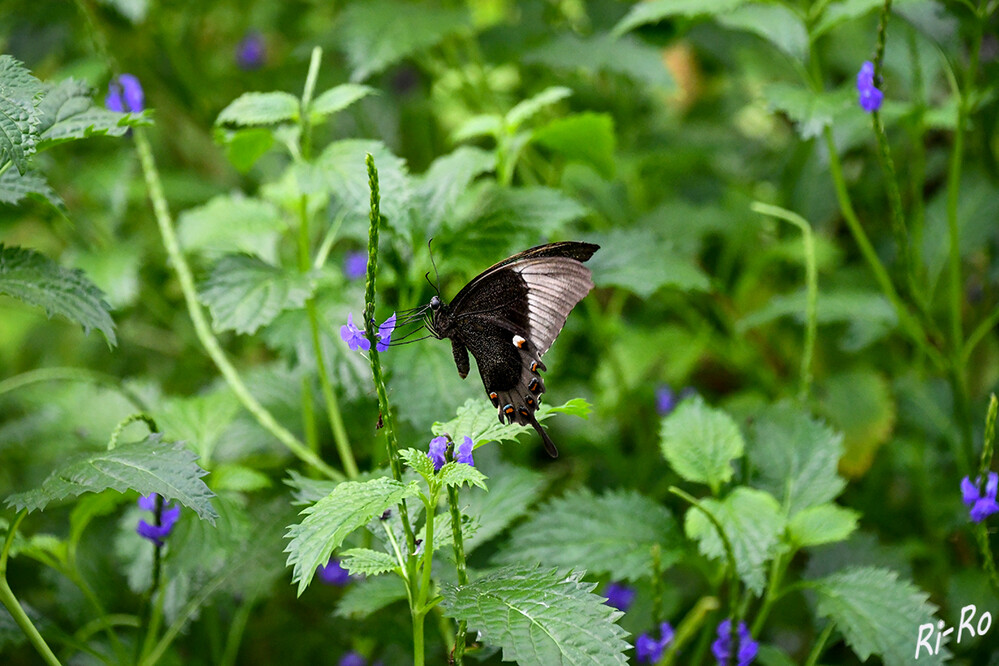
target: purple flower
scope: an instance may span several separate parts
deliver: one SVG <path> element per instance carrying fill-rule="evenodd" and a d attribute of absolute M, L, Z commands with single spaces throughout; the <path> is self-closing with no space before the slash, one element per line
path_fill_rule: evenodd
<path fill-rule="evenodd" d="M 342 656 L 338 662 L 338 666 L 366 666 L 366 660 L 359 654 L 357 652 L 351 651 Z"/>
<path fill-rule="evenodd" d="M 239 67 L 245 71 L 250 71 L 260 68 L 264 63 L 266 56 L 266 44 L 262 35 L 256 31 L 250 31 L 244 37 L 236 46 L 236 60 Z"/>
<path fill-rule="evenodd" d="M 636 658 L 639 663 L 654 663 L 659 661 L 665 649 L 673 639 L 674 635 L 674 630 L 668 622 L 663 622 L 660 626 L 660 639 L 656 640 L 649 635 L 644 633 L 640 635 L 635 644 L 636 652 Z"/>
<path fill-rule="evenodd" d="M 968 476 L 964 477 L 961 482 L 961 487 L 964 503 L 971 507 L 970 516 L 974 522 L 980 522 L 990 515 L 999 511 L 999 503 L 997 503 L 997 490 L 999 490 L 999 475 L 995 472 L 990 472 L 987 477 L 984 496 L 980 494 L 978 489 L 981 478 L 980 476 L 973 483 Z"/>
<path fill-rule="evenodd" d="M 712 652 L 718 662 L 719 666 L 728 666 L 732 653 L 731 620 L 725 619 L 719 625 L 717 630 L 718 638 L 712 645 Z M 735 656 L 735 666 L 748 666 L 755 658 L 759 647 L 757 642 L 752 640 L 750 633 L 744 622 L 740 622 L 738 629 L 738 650 Z"/>
<path fill-rule="evenodd" d="M 362 251 L 350 252 L 346 255 L 344 263 L 344 273 L 347 278 L 351 280 L 355 280 L 364 277 L 366 273 L 368 257 L 366 253 Z"/>
<path fill-rule="evenodd" d="M 394 313 L 380 325 L 378 331 L 378 340 L 376 344 L 376 350 L 379 352 L 383 352 L 387 350 L 391 341 L 391 337 L 396 324 L 396 314 Z"/>
<path fill-rule="evenodd" d="M 340 561 L 335 558 L 331 558 L 326 565 L 317 567 L 316 573 L 325 584 L 341 587 L 346 586 L 350 581 L 350 575 L 348 571 L 340 565 Z"/>
<path fill-rule="evenodd" d="M 675 393 L 671 387 L 667 384 L 663 384 L 656 388 L 656 404 L 657 412 L 662 416 L 667 416 L 674 410 L 678 401 Z"/>
<path fill-rule="evenodd" d="M 460 463 L 464 463 L 474 467 L 473 455 L 473 441 L 467 434 L 464 438 L 463 443 L 458 446 L 455 460 Z"/>
<path fill-rule="evenodd" d="M 883 99 L 883 95 L 882 91 L 875 87 L 874 78 L 874 65 L 869 61 L 865 61 L 862 65 L 857 76 L 857 87 L 860 105 L 863 110 L 869 113 L 879 109 Z"/>
<path fill-rule="evenodd" d="M 433 463 L 435 472 L 439 471 L 446 461 L 445 457 L 447 446 L 447 438 L 443 436 L 439 436 L 432 439 L 429 446 L 429 450 L 427 455 Z"/>
<path fill-rule="evenodd" d="M 342 326 L 340 330 L 341 338 L 348 344 L 349 348 L 353 351 L 360 349 L 364 351 L 370 350 L 370 342 L 366 337 L 363 331 L 359 329 L 353 324 L 352 313 L 349 312 L 347 325 Z"/>
<path fill-rule="evenodd" d="M 163 546 L 163 540 L 170 534 L 180 515 L 180 505 L 175 504 L 168 506 L 162 506 L 159 516 L 159 520 L 152 524 L 143 519 L 139 521 L 136 531 L 139 535 L 155 543 L 157 547 Z M 140 509 L 156 513 L 158 494 L 152 493 L 147 496 L 140 496 L 137 502 Z"/>
<path fill-rule="evenodd" d="M 612 580 L 606 587 L 603 592 L 603 596 L 607 599 L 605 603 L 625 613 L 630 607 L 636 594 L 635 590 L 621 583 Z"/>
<path fill-rule="evenodd" d="M 129 112 L 138 113 L 144 109 L 144 94 L 141 85 L 135 76 L 130 74 L 123 74 L 109 81 L 109 91 L 105 101 L 106 109 L 117 112 Z"/>

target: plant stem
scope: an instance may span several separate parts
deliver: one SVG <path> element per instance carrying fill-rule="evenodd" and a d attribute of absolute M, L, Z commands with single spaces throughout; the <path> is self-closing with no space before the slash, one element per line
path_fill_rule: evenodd
<path fill-rule="evenodd" d="M 818 662 L 819 658 L 825 649 L 825 645 L 834 630 L 835 623 L 830 620 L 817 640 L 804 666 L 815 666 Z"/>
<path fill-rule="evenodd" d="M 451 523 L 458 581 L 460 587 L 468 584 L 461 520 L 461 512 L 458 502 L 458 489 L 454 487 L 448 487 L 448 500 L 451 518 Z M 453 663 L 459 666 L 463 665 L 463 656 L 465 647 L 467 624 L 466 620 L 461 620 L 458 625 L 458 629 L 455 639 L 454 649 L 452 653 Z"/>
<path fill-rule="evenodd" d="M 338 481 L 344 480 L 344 474 L 329 466 L 293 434 L 277 422 L 273 416 L 249 391 L 239 374 L 226 356 L 210 327 L 198 301 L 192 272 L 181 251 L 149 143 L 142 127 L 133 128 L 136 148 L 140 158 L 148 192 L 167 253 L 178 277 L 190 318 L 200 341 L 234 393 L 243 405 L 256 419 L 258 423 L 272 434 L 303 462 L 312 466 L 331 479 Z"/>
<path fill-rule="evenodd" d="M 715 597 L 709 596 L 701 598 L 687 614 L 677 627 L 674 636 L 660 663 L 667 666 L 672 665 L 683 648 L 700 630 L 708 615 L 720 608 L 719 600 Z"/>

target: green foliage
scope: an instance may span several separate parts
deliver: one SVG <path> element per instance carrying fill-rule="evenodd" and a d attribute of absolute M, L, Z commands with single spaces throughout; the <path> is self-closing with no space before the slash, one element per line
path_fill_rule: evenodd
<path fill-rule="evenodd" d="M 540 63 L 552 68 L 573 71 L 582 70 L 591 75 L 608 72 L 628 77 L 640 83 L 669 89 L 675 84 L 669 71 L 662 66 L 659 52 L 653 47 L 630 36 L 615 37 L 609 34 L 597 34 L 585 37 L 570 33 L 562 33 L 550 42 L 528 52 L 524 57 L 527 62 Z"/>
<path fill-rule="evenodd" d="M 46 90 L 36 109 L 41 116 L 38 129 L 39 139 L 37 145 L 38 152 L 69 141 L 96 136 L 124 136 L 131 127 L 151 124 L 148 113 L 134 114 L 113 112 L 93 104 L 92 91 L 86 83 L 69 78 Z"/>
<path fill-rule="evenodd" d="M 629 290 L 646 299 L 656 293 L 660 288 L 668 286 L 682 290 L 705 291 L 709 289 L 708 278 L 698 266 L 670 248 L 650 229 L 635 228 L 628 230 L 617 229 L 601 234 L 591 234 L 587 239 L 601 246 L 601 250 L 590 262 L 596 280 L 601 284 L 617 286 Z"/>
<path fill-rule="evenodd" d="M 406 599 L 406 589 L 401 579 L 395 576 L 380 576 L 371 578 L 367 578 L 351 585 L 341 599 L 334 612 L 339 617 L 355 619 L 363 619 L 375 613 L 392 604 Z"/>
<path fill-rule="evenodd" d="M 110 348 L 117 344 L 114 323 L 109 315 L 111 307 L 104 299 L 104 295 L 81 271 L 64 269 L 51 260 L 35 251 L 18 247 L 6 247 L 0 243 L 0 294 L 8 295 L 32 305 L 43 308 L 48 316 L 59 314 L 81 325 L 86 333 L 95 328 L 103 334 Z"/>
<path fill-rule="evenodd" d="M 498 559 L 503 563 L 530 562 L 567 567 L 581 567 L 593 573 L 607 573 L 612 579 L 637 581 L 651 574 L 654 548 L 659 546 L 664 567 L 679 559 L 682 548 L 676 523 L 668 510 L 636 492 L 612 492 L 598 496 L 586 490 L 578 490 L 543 504 L 533 517 L 513 530 L 509 544 Z"/>
<path fill-rule="evenodd" d="M 167 501 L 176 501 L 197 513 L 199 517 L 213 523 L 218 515 L 211 502 L 213 494 L 200 478 L 207 473 L 195 464 L 196 455 L 181 445 L 166 443 L 157 435 L 150 435 L 144 440 L 120 445 L 110 450 L 84 455 L 65 463 L 45 480 L 39 488 L 9 496 L 4 503 L 16 510 L 26 509 L 30 511 L 43 509 L 51 503 L 88 493 L 98 493 L 106 489 L 114 489 L 121 493 L 133 490 L 142 495 L 157 493 Z"/>
<path fill-rule="evenodd" d="M 26 174 L 29 156 L 35 152 L 41 120 L 41 114 L 37 107 L 39 99 L 43 92 L 43 86 L 20 62 L 8 55 L 0 55 L 0 168 L 12 162 L 21 175 Z"/>
<path fill-rule="evenodd" d="M 375 89 L 362 85 L 348 83 L 331 88 L 318 95 L 312 102 L 310 109 L 310 121 L 314 124 L 324 121 L 327 117 L 345 109 L 361 99 L 376 92 Z"/>
<path fill-rule="evenodd" d="M 546 484 L 545 478 L 542 474 L 523 467 L 497 462 L 488 468 L 491 474 L 488 493 L 470 493 L 467 498 L 468 505 L 465 512 L 469 515 L 478 516 L 478 528 L 474 535 L 466 535 L 465 542 L 466 553 L 470 553 L 483 544 L 501 533 L 528 511 L 529 507 L 539 499 Z"/>
<path fill-rule="evenodd" d="M 557 569 L 548 570 L 514 565 L 492 571 L 465 586 L 445 586 L 443 590 L 445 614 L 468 623 L 487 644 L 502 647 L 504 660 L 527 665 L 568 664 L 626 664 L 625 651 L 631 647 L 621 639 L 626 633 L 614 623 L 620 613 L 603 603 L 603 598 L 592 593 L 595 584 L 581 582 L 581 572 L 560 573 Z"/>
<path fill-rule="evenodd" d="M 742 456 L 745 445 L 739 429 L 725 412 L 709 407 L 699 396 L 680 404 L 674 412 L 662 420 L 660 430 L 660 445 L 663 453 L 672 468 L 686 480 L 710 485 L 714 489 L 732 478 L 731 461 Z"/>
<path fill-rule="evenodd" d="M 351 575 L 376 576 L 393 570 L 397 565 L 396 561 L 387 553 L 364 548 L 353 548 L 340 553 L 341 565 L 349 571 Z"/>
<path fill-rule="evenodd" d="M 643 25 L 660 22 L 673 17 L 692 17 L 706 15 L 722 15 L 735 9 L 744 4 L 748 0 L 653 0 L 634 5 L 627 14 L 614 28 L 614 33 L 620 35 Z"/>
<path fill-rule="evenodd" d="M 536 130 L 534 134 L 534 141 L 557 152 L 570 161 L 577 161 L 590 165 L 605 178 L 613 177 L 615 143 L 613 118 L 606 114 L 586 113 L 577 114 L 554 120 Z"/>
<path fill-rule="evenodd" d="M 252 254 L 272 263 L 276 260 L 276 248 L 280 234 L 287 226 L 276 207 L 271 203 L 252 198 L 228 195 L 219 195 L 205 204 L 188 210 L 181 214 L 178 221 L 178 234 L 182 245 L 189 251 L 203 253 L 211 257 L 231 253 L 243 253 Z"/>
<path fill-rule="evenodd" d="M 218 116 L 216 123 L 220 125 L 247 126 L 273 125 L 279 123 L 297 121 L 300 113 L 300 102 L 296 97 L 288 93 L 280 92 L 252 92 L 243 94 L 227 106 Z"/>
<path fill-rule="evenodd" d="M 464 436 L 471 437 L 476 448 L 487 442 L 508 443 L 517 443 L 521 434 L 533 432 L 533 427 L 509 423 L 498 423 L 496 409 L 489 402 L 479 399 L 468 399 L 457 411 L 456 418 L 444 423 L 435 422 L 432 427 L 433 434 L 437 436 L 447 434 L 459 443 Z M 543 422 L 554 414 L 560 413 L 587 418 L 590 410 L 588 403 L 576 397 L 560 406 L 542 405 L 536 413 L 537 421 Z"/>
<path fill-rule="evenodd" d="M 787 525 L 788 536 L 792 543 L 800 547 L 807 547 L 846 540 L 857 528 L 857 523 L 859 516 L 856 512 L 830 503 L 826 503 L 806 508 L 794 514 Z"/>
<path fill-rule="evenodd" d="M 850 106 L 854 92 L 845 89 L 838 91 L 818 94 L 804 87 L 783 83 L 774 83 L 763 92 L 770 108 L 786 114 L 796 125 L 796 129 L 803 140 L 820 136 L 825 129 L 831 125 L 837 114 Z"/>

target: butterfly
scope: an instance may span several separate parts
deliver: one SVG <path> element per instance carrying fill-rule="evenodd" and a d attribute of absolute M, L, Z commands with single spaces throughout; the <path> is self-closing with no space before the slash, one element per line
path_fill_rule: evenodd
<path fill-rule="evenodd" d="M 514 255 L 488 268 L 462 288 L 450 303 L 444 302 L 438 294 L 431 298 L 426 326 L 433 337 L 451 340 L 453 357 L 459 374 L 463 380 L 470 370 L 469 353 L 475 358 L 487 395 L 497 409 L 500 422 L 530 425 L 539 433 L 550 457 L 558 457 L 557 448 L 534 416 L 546 387 L 539 372 L 547 369 L 541 359 L 560 333 L 571 310 L 593 287 L 590 270 L 583 265 L 600 246 L 591 243 L 567 241 L 537 246 Z"/>

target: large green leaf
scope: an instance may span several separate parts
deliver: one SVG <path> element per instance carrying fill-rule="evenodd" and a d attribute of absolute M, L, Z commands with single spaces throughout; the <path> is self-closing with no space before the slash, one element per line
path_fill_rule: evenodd
<path fill-rule="evenodd" d="M 882 375 L 869 367 L 832 375 L 820 387 L 822 413 L 843 435 L 843 453 L 839 463 L 840 472 L 851 479 L 864 474 L 872 464 L 877 450 L 890 439 L 895 425 L 896 408 L 890 385 Z"/>
<path fill-rule="evenodd" d="M 310 122 L 315 123 L 323 121 L 327 117 L 344 109 L 366 96 L 375 93 L 375 89 L 359 84 L 345 83 L 325 91 L 314 99 L 310 108 Z"/>
<path fill-rule="evenodd" d="M 376 576 L 391 571 L 397 566 L 397 562 L 387 553 L 364 548 L 353 548 L 340 553 L 341 565 L 352 575 Z"/>
<path fill-rule="evenodd" d="M 677 524 L 667 509 L 634 491 L 613 491 L 599 496 L 586 489 L 579 489 L 545 503 L 525 522 L 513 530 L 509 543 L 502 551 L 498 559 L 502 563 L 537 562 L 569 568 L 584 568 L 591 573 L 609 575 L 612 579 L 637 581 L 652 574 L 653 550 L 658 545 L 663 566 L 668 567 L 680 556 L 682 545 Z"/>
<path fill-rule="evenodd" d="M 156 421 L 164 433 L 172 440 L 183 441 L 199 453 L 202 463 L 207 465 L 221 436 L 233 421 L 239 410 L 239 404 L 234 394 L 225 388 L 204 395 L 164 400 L 160 401 L 154 411 Z"/>
<path fill-rule="evenodd" d="M 581 162 L 589 165 L 606 178 L 611 179 L 614 171 L 614 161 L 615 139 L 613 118 L 609 114 L 588 112 L 556 119 L 534 131 L 533 138 L 536 142 L 559 153 L 568 160 Z"/>
<path fill-rule="evenodd" d="M 381 214 L 391 226 L 405 226 L 411 197 L 409 178 L 404 160 L 396 156 L 381 142 L 361 139 L 348 139 L 329 144 L 315 164 L 319 174 L 324 180 L 329 190 L 345 212 L 367 220 L 370 207 L 370 192 L 365 160 L 368 153 L 372 155 L 378 171 Z"/>
<path fill-rule="evenodd" d="M 660 22 L 672 18 L 680 17 L 715 16 L 730 12 L 746 2 L 748 0 L 651 0 L 634 4 L 628 13 L 613 29 L 613 34 L 620 35 L 643 25 Z"/>
<path fill-rule="evenodd" d="M 43 86 L 19 61 L 8 55 L 0 55 L 0 167 L 11 161 L 22 176 L 27 170 L 29 156 L 35 152 L 41 115 L 37 108 L 38 100 L 43 91 Z"/>
<path fill-rule="evenodd" d="M 468 185 L 479 175 L 495 168 L 495 154 L 476 147 L 462 146 L 451 153 L 436 159 L 422 176 L 417 181 L 414 188 L 414 198 L 426 223 L 428 233 L 434 232 L 453 212 L 454 207 L 460 196 L 467 191 Z"/>
<path fill-rule="evenodd" d="M 19 247 L 6 247 L 0 243 L 0 294 L 6 294 L 32 305 L 44 308 L 48 317 L 58 314 L 78 323 L 88 332 L 93 328 L 101 332 L 111 347 L 116 345 L 115 325 L 110 316 L 110 306 L 104 299 L 104 295 L 81 271 L 64 269 L 40 253 Z"/>
<path fill-rule="evenodd" d="M 546 108 L 572 95 L 572 91 L 568 88 L 561 86 L 552 86 L 529 98 L 522 100 L 508 111 L 504 120 L 507 132 L 512 135 L 522 125 Z"/>
<path fill-rule="evenodd" d="M 260 327 L 271 323 L 282 310 L 302 307 L 312 293 L 312 284 L 308 275 L 295 271 L 286 271 L 271 265 L 255 257 L 243 255 L 227 255 L 216 264 L 207 280 L 200 285 L 199 295 L 202 302 L 210 308 L 215 329 L 219 331 L 234 330 L 238 333 L 252 334 Z"/>
<path fill-rule="evenodd" d="M 822 504 L 836 498 L 847 484 L 837 473 L 838 462 L 843 452 L 843 438 L 823 423 L 810 417 L 799 409 L 785 402 L 763 410 L 754 416 L 749 433 L 752 443 L 747 452 L 756 472 L 755 485 L 772 493 L 786 509 L 789 516 L 809 507 Z"/>
<path fill-rule="evenodd" d="M 38 105 L 40 116 L 38 151 L 69 141 L 96 136 L 124 136 L 130 127 L 152 124 L 147 112 L 136 114 L 114 112 L 94 104 L 90 87 L 86 83 L 69 78 L 48 89 Z"/>
<path fill-rule="evenodd" d="M 609 232 L 586 235 L 585 240 L 598 244 L 602 247 L 587 264 L 593 272 L 595 283 L 600 286 L 616 286 L 627 289 L 644 298 L 648 298 L 661 288 L 667 286 L 690 291 L 707 291 L 710 287 L 707 275 L 689 258 L 673 250 L 668 240 L 660 238 L 653 229 L 624 229 L 618 228 Z"/>
<path fill-rule="evenodd" d="M 158 493 L 167 501 L 175 500 L 196 512 L 201 518 L 214 524 L 217 514 L 210 501 L 214 495 L 200 478 L 208 473 L 195 463 L 196 455 L 180 444 L 164 443 L 158 434 L 154 434 L 141 441 L 122 444 L 113 449 L 84 455 L 68 462 L 50 475 L 39 488 L 9 496 L 6 501 L 7 506 L 30 511 L 44 509 L 49 503 L 91 492 L 99 492 L 110 488 L 122 493 L 133 489 L 143 495 Z"/>
<path fill-rule="evenodd" d="M 582 70 L 588 73 L 609 72 L 629 77 L 636 82 L 666 89 L 673 87 L 673 79 L 663 62 L 660 50 L 631 36 L 615 37 L 609 34 L 596 34 L 584 37 L 568 32 L 564 32 L 550 42 L 527 52 L 523 57 L 524 62 L 537 62 L 557 69 Z"/>
<path fill-rule="evenodd" d="M 731 11 L 718 14 L 715 19 L 722 25 L 732 29 L 747 31 L 758 35 L 792 58 L 803 62 L 806 58 L 809 44 L 807 31 L 802 17 L 784 5 L 753 3 L 739 6 Z"/>
<path fill-rule="evenodd" d="M 333 613 L 339 617 L 355 619 L 363 619 L 391 604 L 407 598 L 406 588 L 402 579 L 396 576 L 378 576 L 352 583 L 347 589 Z"/>
<path fill-rule="evenodd" d="M 928 595 L 907 581 L 899 580 L 895 571 L 874 567 L 861 567 L 844 570 L 810 583 L 817 596 L 816 611 L 819 616 L 830 618 L 844 635 L 847 643 L 863 662 L 872 654 L 880 656 L 886 666 L 901 666 L 915 663 L 913 657 L 920 626 L 928 623 L 936 629 L 935 606 L 928 602 Z M 934 655 L 923 649 L 918 663 L 939 664 L 949 660 L 950 653 L 944 648 Z"/>
<path fill-rule="evenodd" d="M 825 128 L 831 125 L 835 116 L 843 110 L 849 108 L 855 94 L 846 88 L 835 91 L 817 93 L 801 85 L 794 85 L 786 83 L 773 83 L 765 88 L 764 95 L 770 109 L 785 113 L 795 124 L 796 129 L 802 139 L 807 140 L 821 135 Z"/>
<path fill-rule="evenodd" d="M 731 464 L 733 460 L 742 456 L 744 449 L 744 440 L 734 421 L 724 411 L 709 407 L 699 395 L 691 399 L 683 401 L 674 411 L 662 420 L 660 430 L 660 445 L 665 458 L 679 475 L 689 481 L 708 484 L 714 489 L 732 478 L 733 470 Z"/>
<path fill-rule="evenodd" d="M 254 254 L 265 260 L 273 262 L 277 261 L 277 246 L 280 234 L 287 226 L 278 209 L 271 203 L 260 199 L 229 195 L 219 195 L 202 205 L 185 211 L 179 216 L 178 233 L 181 243 L 187 251 L 201 252 L 213 256 L 229 253 L 243 253 Z"/>
<path fill-rule="evenodd" d="M 216 121 L 216 125 L 251 126 L 270 125 L 285 122 L 294 122 L 298 120 L 300 109 L 300 100 L 287 92 L 251 92 L 245 93 L 229 104 L 219 115 Z"/>
<path fill-rule="evenodd" d="M 475 492 L 463 495 L 461 503 L 468 506 L 464 511 L 468 515 L 478 517 L 478 528 L 475 534 L 465 539 L 465 550 L 468 555 L 479 546 L 496 536 L 524 514 L 539 498 L 546 485 L 546 477 L 536 471 L 506 463 L 497 457 L 490 465 L 484 467 L 490 473 L 489 493 Z"/>
<path fill-rule="evenodd" d="M 26 197 L 31 197 L 46 201 L 60 209 L 65 210 L 65 205 L 60 196 L 53 190 L 42 173 L 30 169 L 22 174 L 15 169 L 8 169 L 0 174 L 0 202 L 18 206 Z"/>
<path fill-rule="evenodd" d="M 331 493 L 303 511 L 304 519 L 301 523 L 290 525 L 287 536 L 292 539 L 285 551 L 289 553 L 288 565 L 293 567 L 293 580 L 298 583 L 298 596 L 308 587 L 318 566 L 326 564 L 332 553 L 348 535 L 405 498 L 417 496 L 418 486 L 415 481 L 407 485 L 391 479 L 381 477 L 364 482 L 343 482 L 337 485 Z"/>
<path fill-rule="evenodd" d="M 760 594 L 766 585 L 766 563 L 774 556 L 786 523 L 776 500 L 769 493 L 741 486 L 736 488 L 722 501 L 709 498 L 700 500 L 701 505 L 713 514 L 721 525 L 732 547 L 737 572 L 747 587 Z M 697 540 L 700 551 L 707 556 L 727 562 L 724 545 L 713 523 L 696 506 L 687 510 L 685 518 L 685 530 L 689 538 Z"/>
<path fill-rule="evenodd" d="M 496 408 L 486 401 L 479 399 L 468 399 L 457 411 L 456 418 L 444 423 L 435 422 L 432 427 L 433 435 L 449 434 L 456 442 L 466 436 L 470 437 L 476 447 L 491 441 L 502 443 L 513 443 L 518 441 L 521 434 L 534 431 L 532 426 L 513 423 L 502 424 L 498 421 Z M 578 397 L 558 406 L 542 405 L 536 413 L 537 421 L 543 422 L 554 414 L 563 413 L 587 418 L 590 410 L 589 404 Z"/>
<path fill-rule="evenodd" d="M 462 587 L 445 585 L 443 591 L 445 616 L 467 621 L 470 630 L 477 631 L 485 644 L 503 648 L 503 661 L 515 661 L 525 666 L 560 664 L 564 666 L 626 664 L 625 651 L 632 648 L 622 638 L 627 634 L 614 622 L 622 614 L 604 603 L 604 598 L 592 593 L 595 584 L 581 582 L 582 572 L 563 574 L 556 569 L 544 570 L 534 567 L 512 566 L 496 570 Z"/>
<path fill-rule="evenodd" d="M 809 547 L 846 540 L 856 530 L 859 514 L 852 510 L 830 503 L 826 503 L 804 509 L 793 516 L 788 524 L 788 537 L 796 547 Z"/>

